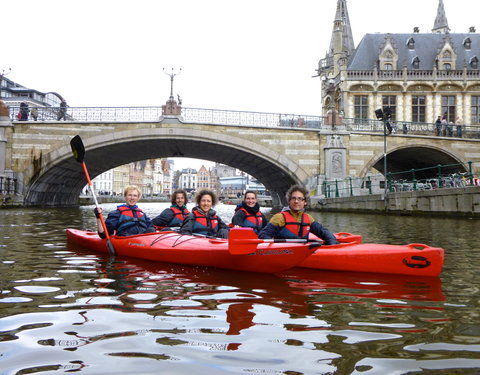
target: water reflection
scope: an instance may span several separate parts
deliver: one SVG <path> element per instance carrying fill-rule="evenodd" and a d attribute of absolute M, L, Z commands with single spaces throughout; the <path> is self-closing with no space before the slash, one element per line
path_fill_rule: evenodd
<path fill-rule="evenodd" d="M 66 245 L 64 228 L 68 226 L 89 229 L 96 228 L 90 206 L 82 209 L 22 210 L 0 211 L 1 236 L 0 241 L 0 345 L 2 374 L 72 372 L 129 374 L 133 372 L 191 374 L 257 373 L 326 374 L 402 374 L 426 371 L 437 374 L 478 372 L 480 368 L 479 284 L 476 275 L 480 262 L 477 240 L 470 233 L 476 233 L 478 222 L 465 220 L 314 213 L 332 231 L 346 231 L 363 234 L 365 241 L 397 243 L 422 242 L 446 248 L 446 262 L 441 278 L 425 278 L 318 271 L 298 268 L 276 275 L 271 275 L 152 263 L 131 259 L 116 259 L 86 251 L 69 251 Z M 228 220 L 233 208 L 229 206 L 219 206 L 220 215 Z M 163 208 L 153 204 L 144 207 L 151 217 Z M 455 228 L 458 234 L 452 236 L 450 228 Z"/>

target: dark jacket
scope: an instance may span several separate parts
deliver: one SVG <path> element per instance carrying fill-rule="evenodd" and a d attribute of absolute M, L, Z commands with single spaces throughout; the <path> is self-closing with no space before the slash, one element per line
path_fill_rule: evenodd
<path fill-rule="evenodd" d="M 217 216 L 215 210 L 211 209 L 206 213 L 202 211 L 199 207 L 194 207 L 191 212 L 185 219 L 179 231 L 183 234 L 191 235 L 195 233 L 202 234 L 208 236 L 220 238 L 228 238 L 229 227 L 223 222 L 221 218 Z M 199 228 L 197 220 L 199 219 L 199 217 L 205 220 L 206 224 L 203 228 Z M 212 224 L 216 222 L 216 225 Z"/>
<path fill-rule="evenodd" d="M 180 207 L 176 206 L 178 205 L 174 205 L 169 208 L 167 208 L 159 215 L 153 219 L 152 220 L 153 225 L 163 227 L 177 227 L 181 226 L 181 224 L 180 219 L 176 217 L 174 212 L 172 209 L 172 207 L 184 212 L 186 211 L 186 206 Z"/>
<path fill-rule="evenodd" d="M 260 207 L 257 203 L 254 207 L 250 207 L 244 202 L 240 203 L 242 204 L 237 205 L 234 216 L 232 218 L 232 224 L 236 226 L 245 227 L 251 227 L 257 233 L 267 225 L 268 221 L 264 214 L 260 211 Z M 249 216 L 249 218 L 247 218 L 247 213 Z M 246 215 L 245 211 L 247 211 Z"/>
<path fill-rule="evenodd" d="M 278 213 L 279 214 L 274 215 L 270 221 L 265 228 L 261 230 L 258 236 L 260 239 L 283 238 L 280 233 L 284 226 L 285 221 L 282 214 Z M 325 245 L 329 245 L 338 243 L 335 236 L 326 228 L 322 226 L 319 222 L 315 221 L 311 215 L 307 215 L 311 218 L 310 223 L 310 233 L 314 234 L 320 238 L 325 242 Z M 284 224 L 277 225 L 277 223 L 282 223 Z"/>
<path fill-rule="evenodd" d="M 109 213 L 107 218 L 105 222 L 108 232 L 111 236 L 117 230 L 116 235 L 121 236 L 126 236 L 150 232 L 154 232 L 155 230 L 151 221 L 146 214 L 141 211 L 136 205 L 134 206 L 121 205 L 120 207 L 128 207 L 130 210 L 127 212 L 134 218 L 130 225 L 127 226 L 123 225 L 123 229 L 118 230 L 122 224 L 121 215 L 122 217 L 122 212 L 118 209 L 113 211 Z M 99 233 L 101 237 L 106 235 L 103 233 Z"/>

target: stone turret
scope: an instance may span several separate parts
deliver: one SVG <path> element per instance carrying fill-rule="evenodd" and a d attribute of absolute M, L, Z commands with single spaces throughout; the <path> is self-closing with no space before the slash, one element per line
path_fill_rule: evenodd
<path fill-rule="evenodd" d="M 439 0 L 439 6 L 438 4 L 437 14 L 434 22 L 434 26 L 432 30 L 432 32 L 437 33 L 449 33 L 450 29 L 448 25 L 448 23 L 444 7 L 443 0 Z"/>

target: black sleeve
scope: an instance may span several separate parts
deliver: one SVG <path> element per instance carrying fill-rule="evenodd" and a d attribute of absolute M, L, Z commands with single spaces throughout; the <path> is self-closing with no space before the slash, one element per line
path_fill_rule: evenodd
<path fill-rule="evenodd" d="M 280 229 L 281 228 L 272 224 L 273 223 L 269 223 L 259 232 L 258 237 L 260 239 L 269 239 L 276 238 L 277 234 Z"/>
<path fill-rule="evenodd" d="M 232 218 L 232 224 L 234 225 L 243 226 L 245 218 L 245 214 L 242 210 L 238 210 L 234 215 Z"/>
<path fill-rule="evenodd" d="M 222 238 L 228 238 L 228 234 L 230 229 L 222 220 L 219 216 L 218 219 L 218 226 L 217 237 Z"/>
<path fill-rule="evenodd" d="M 192 235 L 193 225 L 193 224 L 195 220 L 194 216 L 191 212 L 184 220 L 181 227 L 180 226 L 179 232 L 182 234 Z"/>
<path fill-rule="evenodd" d="M 311 232 L 321 238 L 325 243 L 325 245 L 329 245 L 336 244 L 338 243 L 335 236 L 326 228 L 322 226 L 319 222 L 315 221 L 314 221 L 310 229 Z"/>
<path fill-rule="evenodd" d="M 171 209 L 167 208 L 159 215 L 153 219 L 152 220 L 153 225 L 160 226 L 169 226 L 170 223 L 174 215 Z"/>

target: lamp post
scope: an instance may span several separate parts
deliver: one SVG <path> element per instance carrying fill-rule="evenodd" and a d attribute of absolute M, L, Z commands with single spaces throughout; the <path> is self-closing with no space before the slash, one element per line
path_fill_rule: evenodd
<path fill-rule="evenodd" d="M 182 70 L 181 67 L 177 73 L 174 73 L 174 68 L 171 69 L 171 73 L 167 73 L 165 70 L 165 68 L 163 68 L 163 72 L 170 77 L 171 85 L 170 100 L 174 100 L 173 93 L 173 85 L 174 77 L 179 74 L 180 74 Z"/>
<path fill-rule="evenodd" d="M 385 179 L 384 186 L 384 201 L 385 211 L 387 208 L 388 184 L 387 169 L 387 124 L 391 116 L 391 112 L 390 107 L 385 107 L 385 111 L 380 108 L 374 111 L 377 118 L 383 122 L 384 138 L 384 153 L 383 157 L 384 161 L 384 175 Z"/>

